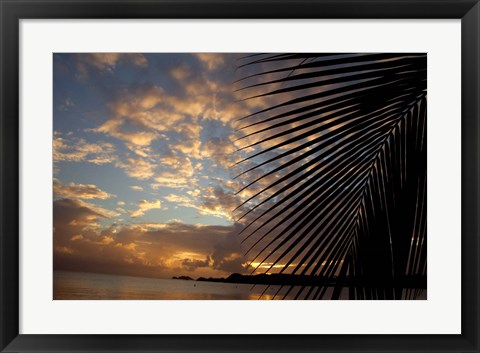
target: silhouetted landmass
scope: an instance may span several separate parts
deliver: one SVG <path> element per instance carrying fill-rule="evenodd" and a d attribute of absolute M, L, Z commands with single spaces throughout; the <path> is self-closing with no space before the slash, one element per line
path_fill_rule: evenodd
<path fill-rule="evenodd" d="M 172 279 L 185 280 L 192 280 L 194 279 L 188 276 L 177 276 L 179 277 L 173 276 Z"/>
<path fill-rule="evenodd" d="M 275 285 L 314 286 L 337 286 L 348 287 L 352 286 L 383 287 L 389 287 L 390 286 L 404 288 L 414 288 L 427 289 L 427 280 L 425 276 L 414 276 L 399 278 L 386 282 L 378 283 L 378 280 L 365 278 L 338 277 L 330 278 L 323 278 L 319 276 L 279 274 L 269 274 L 245 275 L 234 273 L 226 278 L 209 278 L 199 277 L 196 281 L 220 282 L 229 283 L 252 284 Z"/>

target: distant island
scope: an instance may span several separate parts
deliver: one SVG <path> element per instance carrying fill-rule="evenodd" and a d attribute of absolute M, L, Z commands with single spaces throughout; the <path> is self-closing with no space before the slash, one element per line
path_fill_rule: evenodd
<path fill-rule="evenodd" d="M 305 275 L 277 274 L 269 274 L 243 275 L 238 273 L 234 273 L 225 278 L 201 277 L 197 278 L 196 281 L 216 282 L 246 284 L 281 285 L 306 286 L 335 286 L 339 285 L 343 287 L 355 286 L 371 282 L 372 287 L 378 286 L 374 279 L 369 280 L 364 278 L 341 277 L 325 278 L 325 277 Z M 390 283 L 383 282 L 382 284 L 385 286 L 393 285 L 405 288 L 414 288 L 427 289 L 427 281 L 425 276 L 408 276 L 410 277 L 396 278 L 394 282 Z M 195 280 L 188 276 L 175 276 L 171 279 L 184 280 Z"/>
<path fill-rule="evenodd" d="M 179 280 L 194 280 L 194 279 L 188 276 L 177 276 L 179 277 L 173 276 L 172 279 Z"/>
<path fill-rule="evenodd" d="M 280 285 L 293 286 L 340 286 L 345 287 L 365 285 L 370 282 L 372 287 L 378 286 L 374 279 L 370 279 L 349 277 L 339 277 L 327 278 L 318 276 L 298 275 L 292 275 L 280 273 L 249 275 L 243 275 L 239 273 L 232 273 L 230 276 L 217 278 L 211 277 L 208 278 L 202 277 L 197 278 L 196 280 L 188 276 L 173 276 L 172 279 L 188 281 L 209 282 L 237 283 L 252 284 Z M 412 288 L 427 289 L 427 278 L 424 276 L 408 276 L 410 277 L 397 278 L 389 283 L 385 281 L 381 281 L 383 286 L 397 286 L 405 288 Z"/>

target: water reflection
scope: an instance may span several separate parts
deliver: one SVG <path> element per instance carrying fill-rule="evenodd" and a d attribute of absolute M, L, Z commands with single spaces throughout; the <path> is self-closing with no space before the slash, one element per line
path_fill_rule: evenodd
<path fill-rule="evenodd" d="M 54 278 L 53 299 L 58 300 L 185 300 L 249 300 L 294 299 L 301 287 L 289 291 L 289 287 L 243 284 L 189 281 L 165 279 L 158 279 L 111 275 L 69 272 L 54 272 Z M 302 295 L 307 294 L 309 287 L 302 290 Z"/>
<path fill-rule="evenodd" d="M 259 300 L 278 300 L 283 299 L 288 300 L 295 299 L 298 294 L 298 299 L 304 299 L 312 287 L 289 287 L 243 284 L 189 281 L 179 280 L 146 278 L 87 273 L 65 272 L 54 272 L 53 283 L 53 299 L 58 300 Z M 348 300 L 348 289 L 343 289 L 339 299 Z M 331 298 L 333 288 L 326 289 L 323 299 Z M 417 299 L 426 300 L 426 290 Z M 314 293 L 319 288 L 315 287 Z"/>

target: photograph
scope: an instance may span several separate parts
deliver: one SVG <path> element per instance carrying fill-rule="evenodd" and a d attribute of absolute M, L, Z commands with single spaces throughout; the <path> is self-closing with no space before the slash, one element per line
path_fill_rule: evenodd
<path fill-rule="evenodd" d="M 52 183 L 53 187 L 53 300 L 427 300 L 427 52 L 300 53 L 160 52 L 56 52 L 52 53 L 53 71 Z"/>

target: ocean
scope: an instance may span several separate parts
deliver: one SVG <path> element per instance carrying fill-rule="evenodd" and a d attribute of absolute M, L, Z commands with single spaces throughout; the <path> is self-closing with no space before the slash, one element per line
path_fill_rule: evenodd
<path fill-rule="evenodd" d="M 259 300 L 282 299 L 287 292 L 287 287 L 259 285 L 193 281 L 187 280 L 160 279 L 115 275 L 59 271 L 53 271 L 53 300 L 60 300 Z M 300 288 L 294 288 L 284 299 L 293 299 Z M 347 290 L 343 289 L 340 299 L 347 299 Z M 329 293 L 333 288 L 329 288 L 325 297 L 329 299 Z M 309 292 L 307 288 L 302 294 Z"/>

